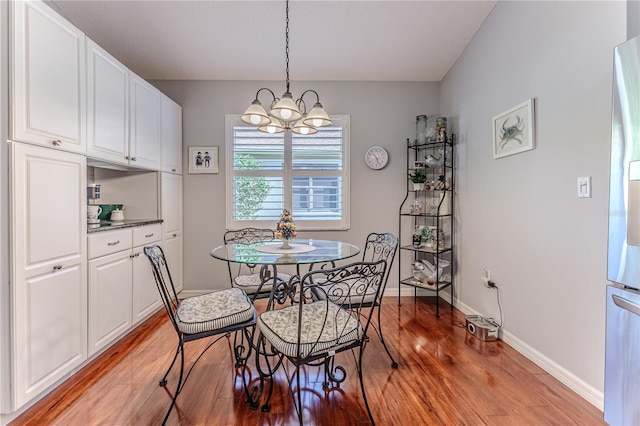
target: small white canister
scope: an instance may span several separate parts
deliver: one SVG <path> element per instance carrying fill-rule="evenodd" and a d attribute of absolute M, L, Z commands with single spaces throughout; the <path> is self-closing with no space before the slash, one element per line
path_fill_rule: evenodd
<path fill-rule="evenodd" d="M 111 221 L 123 221 L 124 219 L 124 215 L 123 210 L 115 209 L 111 211 L 110 218 Z"/>

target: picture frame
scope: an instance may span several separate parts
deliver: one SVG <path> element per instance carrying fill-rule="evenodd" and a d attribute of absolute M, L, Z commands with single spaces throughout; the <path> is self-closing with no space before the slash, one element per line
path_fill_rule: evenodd
<path fill-rule="evenodd" d="M 496 159 L 534 149 L 535 145 L 535 134 L 534 130 L 535 126 L 534 99 L 532 98 L 505 111 L 493 117 L 493 158 Z"/>
<path fill-rule="evenodd" d="M 414 161 L 413 164 L 413 169 L 421 169 L 426 167 L 426 162 L 424 161 Z"/>
<path fill-rule="evenodd" d="M 219 155 L 219 147 L 215 146 L 190 146 L 188 150 L 189 159 L 188 164 L 188 174 L 215 174 L 219 173 L 218 163 Z"/>

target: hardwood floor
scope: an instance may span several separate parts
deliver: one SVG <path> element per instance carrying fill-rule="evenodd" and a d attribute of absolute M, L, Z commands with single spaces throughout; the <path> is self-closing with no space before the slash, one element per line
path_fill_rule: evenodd
<path fill-rule="evenodd" d="M 394 370 L 378 339 L 373 336 L 364 353 L 365 387 L 376 425 L 605 425 L 601 412 L 503 342 L 482 342 L 467 334 L 464 325 L 464 317 L 459 311 L 441 307 L 441 318 L 435 319 L 433 299 L 406 297 L 399 308 L 396 298 L 386 298 L 382 310 L 385 337 L 400 366 Z M 163 311 L 150 319 L 32 408 L 9 425 L 156 425 L 161 423 L 170 402 L 177 375 L 176 370 L 170 374 L 167 389 L 157 383 L 168 366 L 175 349 L 176 337 Z M 241 381 L 234 368 L 230 343 L 225 338 L 211 348 L 200 362 L 179 397 L 169 420 L 168 425 L 293 425 L 298 423 L 286 379 L 283 375 L 278 376 L 270 413 L 252 410 L 246 405 Z M 340 388 L 322 391 L 322 374 L 318 368 L 306 368 L 304 375 L 304 421 L 310 425 L 357 425 L 369 423 L 351 356 L 346 353 L 340 359 L 350 375 Z M 193 342 L 186 345 L 187 360 L 192 360 L 203 346 L 201 342 Z"/>

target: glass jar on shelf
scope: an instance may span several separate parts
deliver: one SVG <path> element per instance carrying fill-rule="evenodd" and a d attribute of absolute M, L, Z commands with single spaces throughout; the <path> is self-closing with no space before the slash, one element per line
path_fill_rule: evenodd
<path fill-rule="evenodd" d="M 416 141 L 417 145 L 424 145 L 427 140 L 427 115 L 418 115 L 416 118 Z"/>
<path fill-rule="evenodd" d="M 419 215 L 423 214 L 423 209 L 422 202 L 419 200 L 415 200 L 411 206 L 410 209 L 410 214 L 415 215 Z"/>
<path fill-rule="evenodd" d="M 431 249 L 434 250 L 440 250 L 444 249 L 444 231 L 441 229 L 435 229 L 431 231 L 432 238 L 431 239 Z"/>
<path fill-rule="evenodd" d="M 445 117 L 438 117 L 436 120 L 436 142 L 445 142 L 447 139 L 447 118 Z"/>

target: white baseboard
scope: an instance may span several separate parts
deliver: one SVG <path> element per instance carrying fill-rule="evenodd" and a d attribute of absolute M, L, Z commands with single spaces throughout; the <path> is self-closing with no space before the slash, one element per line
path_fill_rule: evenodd
<path fill-rule="evenodd" d="M 179 299 L 197 296 L 211 292 L 213 290 L 183 290 L 179 292 L 178 291 L 178 295 Z"/>
<path fill-rule="evenodd" d="M 603 392 L 601 392 L 558 364 L 527 344 L 511 333 L 501 328 L 500 333 L 501 340 L 544 370 L 601 411 L 604 409 L 604 397 Z M 462 302 L 455 300 L 455 307 L 466 315 L 477 315 L 481 314 Z"/>

